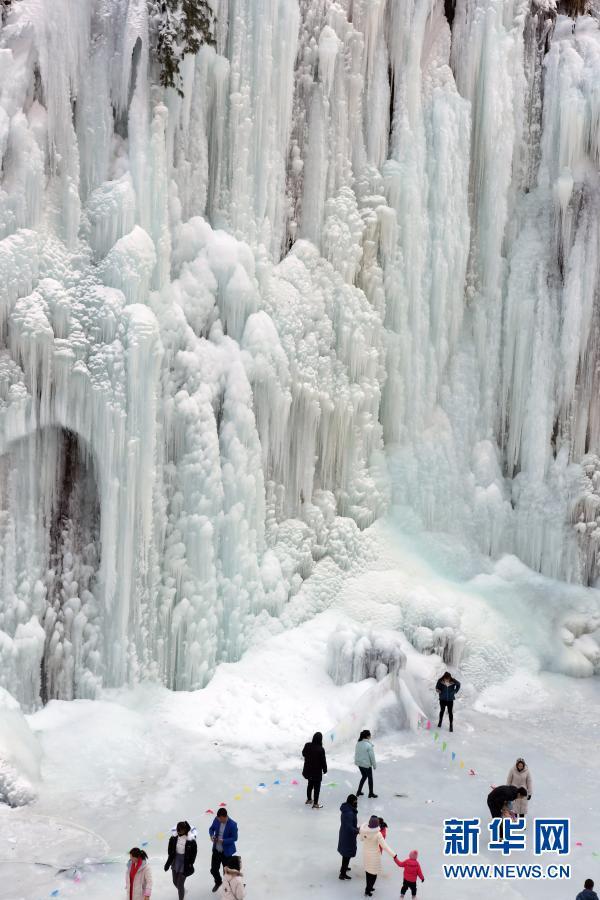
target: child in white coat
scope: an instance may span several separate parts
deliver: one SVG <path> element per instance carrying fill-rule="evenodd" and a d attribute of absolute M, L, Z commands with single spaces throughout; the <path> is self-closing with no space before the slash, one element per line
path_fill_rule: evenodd
<path fill-rule="evenodd" d="M 224 866 L 223 871 L 223 882 L 221 890 L 221 896 L 227 900 L 244 900 L 245 894 L 245 886 L 241 869 L 241 859 L 238 855 L 230 858 Z"/>

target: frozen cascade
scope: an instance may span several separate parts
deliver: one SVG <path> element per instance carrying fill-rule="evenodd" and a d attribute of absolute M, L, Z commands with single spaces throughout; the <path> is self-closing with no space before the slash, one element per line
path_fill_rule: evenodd
<path fill-rule="evenodd" d="M 392 499 L 413 507 L 426 526 L 460 533 L 494 556 L 509 551 L 546 575 L 590 584 L 599 574 L 598 268 L 600 31 L 593 17 L 580 17 L 576 34 L 550 3 L 458 0 L 451 27 L 440 0 L 218 0 L 216 43 L 181 62 L 182 93 L 160 87 L 145 0 L 60 0 L 13 0 L 0 31 L 0 680 L 28 710 L 53 697 L 93 697 L 99 689 L 150 676 L 184 690 L 205 685 L 218 661 L 240 658 L 256 622 L 278 617 L 321 556 L 344 569 L 361 553 L 357 533 L 385 511 L 391 493 L 382 451 L 387 451 Z M 418 633 L 421 649 L 461 655 L 460 637 Z"/>

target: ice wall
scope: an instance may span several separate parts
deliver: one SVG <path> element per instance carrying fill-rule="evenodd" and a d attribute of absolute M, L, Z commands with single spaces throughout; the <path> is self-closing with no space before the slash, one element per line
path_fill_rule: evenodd
<path fill-rule="evenodd" d="M 299 13 L 295 3 L 231 3 L 219 11 L 218 50 L 206 48 L 182 64 L 183 96 L 156 88 L 145 1 L 85 0 L 76 6 L 47 0 L 21 0 L 10 8 L 0 36 L 0 274 L 1 384 L 0 469 L 2 548 L 0 559 L 1 682 L 30 707 L 51 697 L 94 696 L 98 688 L 150 674 L 179 689 L 202 686 L 219 660 L 239 658 L 256 615 L 277 615 L 323 553 L 345 568 L 356 555 L 357 533 L 383 510 L 386 498 L 378 408 L 384 376 L 383 318 L 356 285 L 304 240 L 279 261 L 287 225 L 286 174 Z"/>
<path fill-rule="evenodd" d="M 458 532 L 494 556 L 509 550 L 548 576 L 588 582 L 599 574 L 597 359 L 600 32 L 594 18 L 557 19 L 551 3 L 457 0 L 451 25 L 443 4 L 403 0 L 217 0 L 216 44 L 182 61 L 182 94 L 160 88 L 145 0 L 14 0 L 0 31 L 0 525 L 3 537 L 0 559 L 0 682 L 29 707 L 52 696 L 93 696 L 99 687 L 151 675 L 178 689 L 203 686 L 218 661 L 240 657 L 256 618 L 276 617 L 323 554 L 346 569 L 360 552 L 357 534 L 386 508 L 385 443 L 395 501 L 412 506 L 426 526 Z"/>

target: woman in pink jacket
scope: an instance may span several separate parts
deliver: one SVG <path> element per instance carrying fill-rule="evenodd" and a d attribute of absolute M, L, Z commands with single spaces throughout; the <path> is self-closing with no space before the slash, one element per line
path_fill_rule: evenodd
<path fill-rule="evenodd" d="M 403 868 L 404 872 L 404 879 L 401 891 L 401 896 L 404 896 L 410 888 L 412 897 L 415 897 L 417 893 L 417 878 L 420 878 L 423 883 L 424 877 L 418 859 L 418 850 L 411 850 L 408 858 L 402 861 L 398 860 L 396 856 L 394 860 L 399 867 Z"/>

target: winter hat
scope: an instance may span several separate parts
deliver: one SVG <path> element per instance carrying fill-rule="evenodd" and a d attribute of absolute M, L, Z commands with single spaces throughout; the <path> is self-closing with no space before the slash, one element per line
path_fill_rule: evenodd
<path fill-rule="evenodd" d="M 414 860 L 416 860 L 418 857 L 418 851 L 416 850 L 411 850 L 409 854 L 409 859 Z"/>
<path fill-rule="evenodd" d="M 379 826 L 379 819 L 376 815 L 372 815 L 369 820 L 368 824 L 370 828 L 378 828 Z"/>
<path fill-rule="evenodd" d="M 519 758 L 516 760 L 516 764 L 523 763 L 521 764 L 526 765 L 525 761 L 523 758 Z"/>

